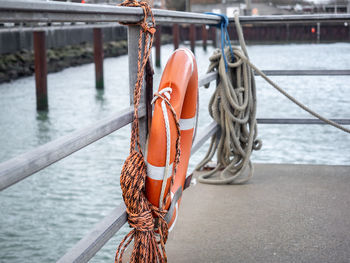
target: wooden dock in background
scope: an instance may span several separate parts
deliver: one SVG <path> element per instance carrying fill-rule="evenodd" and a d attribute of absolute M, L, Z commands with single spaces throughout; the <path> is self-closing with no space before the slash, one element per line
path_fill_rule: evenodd
<path fill-rule="evenodd" d="M 185 191 L 182 200 L 177 223 L 167 243 L 168 262 L 309 262 L 350 262 L 350 166 L 267 164 L 256 164 L 255 169 L 255 174 L 249 183 L 244 185 L 208 185 L 198 183 Z"/>

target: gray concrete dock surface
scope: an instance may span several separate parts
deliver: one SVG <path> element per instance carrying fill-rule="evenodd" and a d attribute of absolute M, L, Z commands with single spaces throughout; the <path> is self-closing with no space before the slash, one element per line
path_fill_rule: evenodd
<path fill-rule="evenodd" d="M 350 166 L 340 166 L 257 164 L 255 168 L 255 174 L 249 183 L 244 185 L 207 185 L 198 183 L 185 191 L 183 197 L 176 226 L 170 235 L 167 245 L 168 262 L 318 262 L 350 262 Z"/>

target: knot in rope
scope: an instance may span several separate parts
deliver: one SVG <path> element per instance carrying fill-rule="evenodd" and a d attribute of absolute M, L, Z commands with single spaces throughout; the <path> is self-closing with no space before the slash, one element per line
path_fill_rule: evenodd
<path fill-rule="evenodd" d="M 217 25 L 215 26 L 221 29 L 221 51 L 223 55 L 226 52 L 224 51 L 226 46 L 229 46 L 230 50 L 231 58 L 230 56 L 229 62 L 231 59 L 233 63 L 234 59 L 234 53 L 232 48 L 231 43 L 227 29 L 229 24 L 229 20 L 227 16 L 222 14 L 215 13 L 209 12 L 204 13 L 206 14 L 219 16 L 221 19 L 220 23 Z M 224 55 L 225 70 L 228 71 L 228 59 Z"/>
<path fill-rule="evenodd" d="M 167 262 L 167 260 L 164 247 L 168 236 L 167 223 L 163 224 L 165 211 L 162 211 L 150 204 L 145 195 L 144 189 L 147 170 L 143 155 L 140 152 L 133 150 L 126 160 L 123 166 L 120 179 L 124 202 L 127 208 L 127 212 L 129 225 L 133 228 L 124 238 L 120 244 L 116 253 L 115 262 L 121 263 L 124 251 L 134 238 L 134 245 L 130 260 L 130 262 Z M 155 223 L 156 219 L 153 215 L 157 216 L 160 222 L 158 229 L 158 232 L 160 237 L 158 241 L 155 231 Z M 158 246 L 159 242 L 161 245 L 161 250 Z"/>
<path fill-rule="evenodd" d="M 155 26 L 155 22 L 151 7 L 148 3 L 144 1 L 139 1 L 127 0 L 123 2 L 118 6 L 131 7 L 139 7 L 143 9 L 143 14 L 144 14 L 143 18 L 139 21 L 134 23 L 129 23 L 119 22 L 120 24 L 125 25 L 140 25 L 144 32 L 147 32 L 153 35 L 156 31 Z"/>
<path fill-rule="evenodd" d="M 171 87 L 167 87 L 165 88 L 164 88 L 160 91 L 155 93 L 153 98 L 151 102 L 151 104 L 154 104 L 157 99 L 159 98 L 163 99 L 165 98 L 161 95 L 165 94 L 163 95 L 167 98 L 166 99 L 169 103 L 171 102 L 169 102 L 171 97 L 172 89 Z"/>
<path fill-rule="evenodd" d="M 157 29 L 153 26 L 148 26 L 150 25 L 146 22 L 142 22 L 140 25 L 143 29 L 145 33 L 155 34 L 156 30 Z"/>
<path fill-rule="evenodd" d="M 128 218 L 128 220 L 130 227 L 134 228 L 135 230 L 143 232 L 148 231 L 153 231 L 154 229 L 154 219 L 151 210 L 147 210 L 142 212 L 138 214 L 134 214 L 127 210 Z"/>
<path fill-rule="evenodd" d="M 157 217 L 158 221 L 156 225 L 157 229 L 156 229 L 159 234 L 160 238 L 159 243 L 161 243 L 165 244 L 168 238 L 169 228 L 168 230 L 168 225 L 165 219 L 165 217 L 168 211 L 163 208 L 159 208 L 155 206 L 152 205 L 152 211 Z M 162 247 L 165 254 L 164 245 Z M 167 201 L 163 202 L 166 203 L 166 202 Z"/>

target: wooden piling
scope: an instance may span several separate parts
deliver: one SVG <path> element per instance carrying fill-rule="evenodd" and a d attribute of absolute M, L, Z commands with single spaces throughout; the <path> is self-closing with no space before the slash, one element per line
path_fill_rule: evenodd
<path fill-rule="evenodd" d="M 173 25 L 173 38 L 174 50 L 178 49 L 179 47 L 179 25 L 175 23 Z"/>
<path fill-rule="evenodd" d="M 155 65 L 156 67 L 160 67 L 161 65 L 161 26 L 159 25 L 156 26 L 155 42 L 156 56 L 155 60 Z"/>
<path fill-rule="evenodd" d="M 320 43 L 321 37 L 320 39 L 321 35 L 321 24 L 319 21 L 317 24 L 317 43 Z"/>
<path fill-rule="evenodd" d="M 195 52 L 195 47 L 196 33 L 195 31 L 196 29 L 194 24 L 191 24 L 190 27 L 189 34 L 191 50 L 194 54 Z"/>
<path fill-rule="evenodd" d="M 34 62 L 35 70 L 36 92 L 36 102 L 37 110 L 48 110 L 48 106 L 47 83 L 47 73 L 46 50 L 46 37 L 44 31 L 33 31 L 34 49 Z"/>
<path fill-rule="evenodd" d="M 103 48 L 103 39 L 102 32 L 101 28 L 94 28 L 93 31 L 94 51 L 95 74 L 95 83 L 96 89 L 104 89 L 104 83 L 103 64 L 104 55 Z"/>
<path fill-rule="evenodd" d="M 211 37 L 213 45 L 213 47 L 217 47 L 216 36 L 216 29 L 217 31 L 216 27 L 211 27 L 210 29 L 211 33 Z"/>
<path fill-rule="evenodd" d="M 206 25 L 202 25 L 202 32 L 203 50 L 206 51 L 207 49 L 207 42 L 208 34 L 207 30 Z"/>

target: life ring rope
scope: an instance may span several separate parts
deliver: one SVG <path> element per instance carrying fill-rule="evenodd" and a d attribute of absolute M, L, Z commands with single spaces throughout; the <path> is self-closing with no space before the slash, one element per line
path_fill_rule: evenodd
<path fill-rule="evenodd" d="M 162 180 L 162 185 L 160 197 L 164 196 L 167 180 L 172 173 L 173 169 L 169 169 L 171 167 L 170 164 L 170 149 L 171 145 L 170 125 L 168 113 L 166 105 L 167 104 L 171 111 L 173 115 L 176 125 L 177 131 L 176 154 L 174 165 L 174 174 L 176 174 L 176 171 L 179 160 L 180 153 L 179 142 L 181 136 L 180 133 L 180 122 L 178 121 L 176 113 L 170 102 L 171 97 L 172 89 L 171 87 L 166 87 L 159 91 L 155 93 L 153 98 L 150 104 L 154 104 L 157 99 L 162 99 L 161 105 L 163 117 L 165 123 L 166 137 L 166 158 L 165 167 Z M 162 209 L 163 207 L 163 198 L 159 198 L 159 208 Z M 172 187 L 173 182 L 171 182 Z M 169 171 L 170 170 L 170 174 Z"/>

